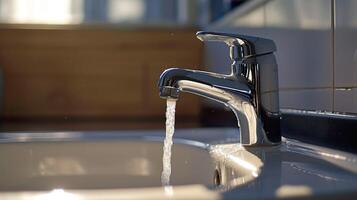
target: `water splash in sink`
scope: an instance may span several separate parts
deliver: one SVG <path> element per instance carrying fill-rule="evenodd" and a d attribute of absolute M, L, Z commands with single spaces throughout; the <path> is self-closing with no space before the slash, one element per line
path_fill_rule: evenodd
<path fill-rule="evenodd" d="M 170 185 L 171 165 L 171 149 L 173 142 L 172 143 L 172 138 L 174 134 L 175 120 L 175 114 L 176 100 L 171 99 L 167 99 L 166 120 L 166 136 L 164 141 L 163 154 L 163 169 L 161 177 L 161 181 L 163 186 L 167 186 Z"/>

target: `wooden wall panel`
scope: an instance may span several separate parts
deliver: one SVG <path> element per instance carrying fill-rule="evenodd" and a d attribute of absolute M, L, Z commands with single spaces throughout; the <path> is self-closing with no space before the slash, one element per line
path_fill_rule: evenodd
<path fill-rule="evenodd" d="M 0 27 L 0 65 L 4 74 L 4 93 L 3 110 L 1 114 L 3 118 L 52 118 L 75 117 L 79 118 L 98 117 L 104 118 L 119 117 L 156 117 L 164 115 L 165 101 L 159 98 L 156 84 L 160 74 L 168 66 L 179 66 L 196 69 L 201 66 L 202 56 L 202 43 L 195 38 L 195 31 L 190 29 L 170 29 L 166 28 L 148 29 L 140 29 L 90 28 L 32 29 Z M 177 116 L 199 116 L 199 101 L 197 97 L 190 96 L 180 100 L 180 109 Z"/>

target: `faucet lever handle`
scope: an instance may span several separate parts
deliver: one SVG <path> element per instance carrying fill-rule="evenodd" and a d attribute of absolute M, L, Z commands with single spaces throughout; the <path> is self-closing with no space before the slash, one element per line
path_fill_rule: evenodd
<path fill-rule="evenodd" d="M 232 48 L 237 47 L 239 52 L 238 55 L 240 60 L 248 57 L 271 53 L 275 51 L 276 51 L 276 47 L 273 41 L 272 40 L 256 37 L 242 35 L 234 34 L 222 33 L 202 31 L 200 31 L 196 33 L 197 38 L 201 40 L 202 41 L 212 41 L 223 42 L 227 44 L 228 46 Z"/>

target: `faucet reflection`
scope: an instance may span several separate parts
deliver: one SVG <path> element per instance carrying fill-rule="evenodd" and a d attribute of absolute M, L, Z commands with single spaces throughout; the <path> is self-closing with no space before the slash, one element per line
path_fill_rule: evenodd
<path fill-rule="evenodd" d="M 216 101 L 222 103 L 232 109 L 236 116 L 240 130 L 240 141 L 243 146 L 273 145 L 281 143 L 278 85 L 278 72 L 274 54 L 276 47 L 272 40 L 248 36 L 222 33 L 206 32 L 199 32 L 195 35 L 202 41 L 217 41 L 226 43 L 230 49 L 230 57 L 232 61 L 231 70 L 231 74 L 227 75 L 201 71 L 175 68 L 168 69 L 161 74 L 159 84 L 160 96 L 163 98 L 172 98 L 177 99 L 179 96 L 179 92 L 187 92 L 199 95 Z"/>

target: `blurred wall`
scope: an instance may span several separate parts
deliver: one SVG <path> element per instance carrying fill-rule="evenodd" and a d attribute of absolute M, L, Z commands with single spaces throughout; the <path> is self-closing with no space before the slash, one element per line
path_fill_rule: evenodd
<path fill-rule="evenodd" d="M 336 0 L 335 3 L 334 49 L 334 85 L 335 89 L 334 98 L 335 103 L 334 106 L 335 111 L 357 113 L 357 11 L 357 1 L 353 0 Z"/>
<path fill-rule="evenodd" d="M 280 106 L 285 109 L 317 110 L 357 114 L 357 13 L 357 1 L 351 0 L 255 0 L 248 2 L 230 13 L 222 19 L 208 27 L 207 30 L 253 35 L 273 39 L 277 46 L 276 56 L 279 67 Z M 229 66 L 228 49 L 223 45 L 211 43 L 205 46 L 205 62 L 210 70 L 220 72 L 228 72 Z"/>
<path fill-rule="evenodd" d="M 157 84 L 160 74 L 167 68 L 172 66 L 187 67 L 196 69 L 201 66 L 202 56 L 202 43 L 195 38 L 195 30 L 188 28 L 122 28 L 106 26 L 47 26 L 34 27 L 30 25 L 12 26 L 3 24 L 0 28 L 0 65 L 3 71 L 4 85 L 4 91 L 3 108 L 1 114 L 2 119 L 6 121 L 17 120 L 58 120 L 66 121 L 86 119 L 103 120 L 113 119 L 124 120 L 131 119 L 139 122 L 157 119 L 162 126 L 166 105 L 165 101 L 159 98 Z M 198 121 L 199 109 L 199 99 L 193 95 L 189 95 L 178 102 L 180 109 L 177 113 L 178 119 L 185 118 Z"/>

